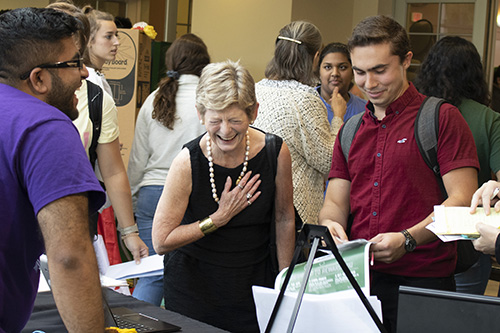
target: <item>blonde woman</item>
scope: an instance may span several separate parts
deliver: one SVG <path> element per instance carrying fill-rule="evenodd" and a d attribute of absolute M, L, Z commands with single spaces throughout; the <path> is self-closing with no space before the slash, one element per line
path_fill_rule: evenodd
<path fill-rule="evenodd" d="M 248 71 L 238 64 L 231 62 L 208 64 L 202 72 L 197 90 L 196 107 L 207 132 L 186 144 L 171 165 L 153 222 L 153 244 L 157 253 L 164 254 L 164 295 L 166 308 L 232 332 L 258 332 L 258 326 L 251 289 L 253 285 L 274 286 L 274 277 L 270 252 L 270 228 L 275 224 L 278 265 L 280 269 L 287 267 L 292 259 L 295 241 L 290 157 L 287 145 L 275 136 L 276 144 L 277 173 L 273 172 L 271 161 L 268 157 L 265 134 L 249 126 L 257 116 L 258 106 L 254 90 L 254 82 Z"/>

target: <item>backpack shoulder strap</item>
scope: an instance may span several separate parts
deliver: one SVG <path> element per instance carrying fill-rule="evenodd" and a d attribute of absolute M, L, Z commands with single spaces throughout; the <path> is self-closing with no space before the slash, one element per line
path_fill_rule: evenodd
<path fill-rule="evenodd" d="M 87 80 L 88 105 L 89 111 L 89 117 L 92 123 L 93 132 L 92 135 L 92 140 L 91 144 L 89 148 L 89 156 L 92 167 L 95 169 L 95 164 L 97 157 L 96 151 L 99 137 L 101 132 L 102 116 L 103 92 L 102 88 L 95 84 Z"/>
<path fill-rule="evenodd" d="M 438 180 L 442 194 L 446 197 L 446 191 L 441 177 L 439 164 L 437 158 L 437 151 L 439 131 L 439 111 L 441 106 L 445 101 L 440 98 L 429 96 L 423 102 L 417 114 L 414 127 L 415 139 L 421 155 L 425 162 L 434 173 Z"/>
<path fill-rule="evenodd" d="M 437 160 L 437 151 L 439 127 L 439 110 L 444 100 L 436 97 L 426 97 L 417 114 L 414 130 L 416 142 L 420 152 L 424 160 L 437 176 L 440 176 L 439 166 Z"/>
<path fill-rule="evenodd" d="M 365 112 L 364 111 L 357 114 L 348 119 L 344 124 L 341 129 L 339 133 L 338 138 L 340 138 L 340 142 L 343 154 L 347 163 L 348 157 L 351 145 L 355 135 L 359 128 L 361 124 L 362 118 Z"/>

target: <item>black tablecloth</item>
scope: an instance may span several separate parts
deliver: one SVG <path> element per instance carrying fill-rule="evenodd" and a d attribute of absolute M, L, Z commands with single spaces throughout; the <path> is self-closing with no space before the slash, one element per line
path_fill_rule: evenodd
<path fill-rule="evenodd" d="M 132 297 L 117 293 L 110 289 L 105 288 L 104 291 L 105 296 L 111 308 L 118 307 L 125 307 L 135 311 L 143 313 L 181 327 L 183 333 L 187 332 L 198 333 L 212 333 L 227 332 L 217 328 L 171 311 L 166 310 L 148 303 L 138 300 Z M 31 333 L 37 330 L 48 333 L 67 332 L 57 311 L 53 297 L 51 292 L 38 293 L 35 303 L 33 312 L 26 326 L 22 332 L 25 333 Z"/>

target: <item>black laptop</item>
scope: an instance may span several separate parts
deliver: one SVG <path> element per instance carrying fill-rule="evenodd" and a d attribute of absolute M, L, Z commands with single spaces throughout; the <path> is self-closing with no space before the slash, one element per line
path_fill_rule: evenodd
<path fill-rule="evenodd" d="M 121 329 L 130 329 L 134 328 L 138 332 L 176 332 L 181 330 L 181 327 L 171 324 L 170 324 L 148 315 L 136 312 L 124 307 L 110 308 L 105 300 L 105 317 L 106 327 L 117 327 Z"/>
<path fill-rule="evenodd" d="M 400 286 L 399 293 L 397 323 L 397 333 L 435 333 L 449 332 L 460 333 L 482 333 L 499 332 L 500 302 L 500 298 L 487 296 L 466 294 L 462 293 L 410 287 Z"/>
<path fill-rule="evenodd" d="M 181 327 L 167 323 L 158 319 L 145 314 L 136 312 L 124 307 L 111 308 L 104 297 L 104 305 L 105 321 L 106 327 L 117 327 L 121 329 L 129 329 L 134 328 L 138 332 L 158 333 L 165 332 L 176 332 L 181 330 Z M 40 259 L 40 268 L 50 288 L 51 285 L 50 280 L 50 276 L 46 260 Z"/>

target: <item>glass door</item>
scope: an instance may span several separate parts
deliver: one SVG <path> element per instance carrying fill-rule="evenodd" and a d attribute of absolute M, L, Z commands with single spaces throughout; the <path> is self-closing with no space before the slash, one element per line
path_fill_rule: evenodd
<path fill-rule="evenodd" d="M 487 0 L 463 0 L 439 1 L 427 0 L 426 2 L 407 0 L 396 0 L 395 18 L 407 29 L 411 42 L 414 55 L 411 66 L 408 71 L 408 79 L 413 80 L 422 62 L 425 58 L 429 50 L 436 41 L 445 36 L 450 35 L 462 37 L 474 43 L 484 62 L 485 48 L 487 44 L 487 28 L 485 22 L 488 22 Z"/>

